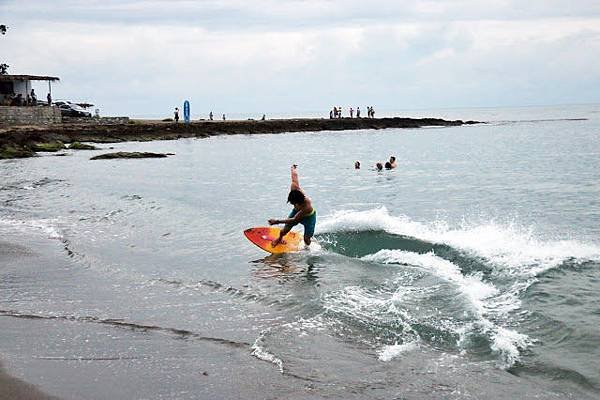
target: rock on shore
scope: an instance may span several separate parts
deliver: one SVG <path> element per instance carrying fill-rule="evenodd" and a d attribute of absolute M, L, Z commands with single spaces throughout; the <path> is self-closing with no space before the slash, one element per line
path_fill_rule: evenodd
<path fill-rule="evenodd" d="M 107 153 L 96 156 L 90 158 L 90 160 L 117 159 L 148 158 L 166 158 L 169 154 L 158 153 L 146 152 L 115 152 L 113 153 Z"/>
<path fill-rule="evenodd" d="M 425 126 L 455 126 L 480 123 L 476 121 L 447 120 L 432 118 L 415 119 L 411 118 L 378 118 L 374 119 L 362 118 L 344 118 L 340 119 L 280 119 L 261 121 L 257 120 L 235 121 L 195 121 L 189 124 L 155 121 L 132 121 L 112 125 L 69 123 L 41 126 L 19 126 L 0 128 L 0 159 L 5 158 L 26 157 L 34 155 L 36 151 L 48 151 L 57 147 L 57 143 L 61 144 L 79 142 L 108 143 L 131 141 L 169 140 L 193 137 L 201 138 L 220 135 L 245 134 L 272 134 L 290 132 L 304 132 L 406 128 L 417 128 Z"/>

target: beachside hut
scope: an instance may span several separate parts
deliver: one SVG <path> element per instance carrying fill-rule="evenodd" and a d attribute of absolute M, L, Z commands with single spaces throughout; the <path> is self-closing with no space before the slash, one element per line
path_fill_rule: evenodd
<path fill-rule="evenodd" d="M 32 88 L 31 81 L 48 81 L 48 93 L 52 93 L 51 83 L 55 81 L 59 81 L 59 77 L 46 76 L 24 75 L 0 75 L 0 105 L 5 103 L 6 99 L 8 99 L 19 94 L 25 99 L 31 91 Z M 45 102 L 47 95 L 38 93 L 38 101 Z"/>

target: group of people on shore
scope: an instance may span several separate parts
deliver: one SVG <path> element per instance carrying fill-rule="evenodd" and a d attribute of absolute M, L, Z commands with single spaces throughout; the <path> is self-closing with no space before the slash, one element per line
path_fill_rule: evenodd
<path fill-rule="evenodd" d="M 38 106 L 38 101 L 37 96 L 34 89 L 31 89 L 31 92 L 24 97 L 21 93 L 16 94 L 12 94 L 5 96 L 3 101 L 0 105 L 7 106 Z M 52 105 L 52 98 L 49 92 L 47 96 L 48 105 Z"/>
<path fill-rule="evenodd" d="M 330 109 L 329 118 L 332 119 L 339 119 L 344 118 L 342 115 L 343 111 L 342 107 L 335 107 L 335 105 L 331 111 Z M 351 106 L 348 111 L 349 118 L 361 118 L 361 110 L 359 106 L 355 109 Z M 375 118 L 375 109 L 371 106 L 367 106 L 367 119 Z M 177 123 L 180 119 L 180 111 L 178 107 L 175 107 L 173 115 L 173 120 Z M 208 116 L 208 120 L 213 122 L 215 116 L 211 110 Z M 260 120 L 265 122 L 266 116 L 264 113 L 260 119 Z M 222 113 L 221 119 L 226 122 L 226 115 Z"/>
<path fill-rule="evenodd" d="M 180 111 L 178 107 L 177 106 L 174 110 L 174 114 L 173 119 L 174 122 L 178 123 L 180 119 Z M 208 114 L 208 118 L 209 122 L 214 120 L 214 115 L 212 111 Z M 262 114 L 261 119 L 260 117 L 261 122 L 266 120 L 266 114 Z M 225 121 L 227 120 L 226 115 L 227 114 L 222 114 L 221 120 Z M 202 120 L 204 119 L 199 119 Z"/>
<path fill-rule="evenodd" d="M 342 118 L 342 107 L 335 107 L 335 105 L 331 111 L 330 109 L 329 118 L 334 119 Z M 361 111 L 360 107 L 357 107 L 356 110 L 351 107 L 348 109 L 349 117 L 354 118 L 355 113 L 357 118 L 361 118 Z M 367 118 L 375 118 L 375 109 L 371 106 L 367 106 Z"/>
<path fill-rule="evenodd" d="M 212 111 L 211 110 L 208 116 L 209 117 L 208 119 L 209 121 L 213 121 L 214 119 L 214 115 Z M 222 114 L 222 120 L 225 121 L 226 121 L 226 115 L 224 114 Z"/>
<path fill-rule="evenodd" d="M 377 162 L 375 165 L 375 170 L 380 171 L 384 168 L 388 170 L 394 169 L 397 167 L 396 158 L 395 156 L 390 156 L 389 161 L 385 162 L 386 163 Z M 360 161 L 356 161 L 354 165 L 355 170 L 356 169 L 360 169 L 361 165 Z"/>

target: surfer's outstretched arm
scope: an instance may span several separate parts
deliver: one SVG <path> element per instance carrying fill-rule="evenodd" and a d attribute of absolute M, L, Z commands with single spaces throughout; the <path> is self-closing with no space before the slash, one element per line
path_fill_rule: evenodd
<path fill-rule="evenodd" d="M 297 169 L 297 165 L 295 164 L 293 164 L 291 168 L 291 189 L 289 190 L 301 190 L 300 187 L 298 179 Z"/>

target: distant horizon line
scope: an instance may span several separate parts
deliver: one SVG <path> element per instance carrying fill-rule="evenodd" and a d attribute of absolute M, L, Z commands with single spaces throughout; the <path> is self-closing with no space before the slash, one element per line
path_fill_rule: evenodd
<path fill-rule="evenodd" d="M 391 108 L 383 108 L 379 109 L 373 104 L 376 114 L 389 117 L 389 113 L 408 112 L 435 111 L 467 110 L 502 109 L 516 109 L 537 108 L 585 106 L 600 105 L 600 102 L 587 102 L 585 103 L 566 103 L 544 104 L 515 105 L 511 106 L 468 106 L 446 107 L 420 108 L 403 108 L 399 109 Z M 270 112 L 271 116 L 288 117 L 295 115 L 299 117 L 312 115 L 314 119 L 317 115 L 327 119 L 329 110 L 297 110 L 295 111 L 253 111 L 231 112 L 225 112 L 226 116 L 247 118 L 255 116 L 258 120 L 264 113 L 268 119 Z M 175 107 L 179 107 L 182 113 L 181 105 L 174 105 L 172 109 L 163 113 L 147 113 L 143 114 L 139 113 L 130 113 L 128 116 L 135 119 L 163 119 L 172 117 Z M 208 118 L 208 114 L 212 111 L 214 120 L 221 120 L 223 111 L 216 112 L 209 109 L 202 113 L 194 113 L 193 103 L 191 103 L 192 115 L 192 119 L 204 118 Z M 347 111 L 350 106 L 342 108 Z"/>

